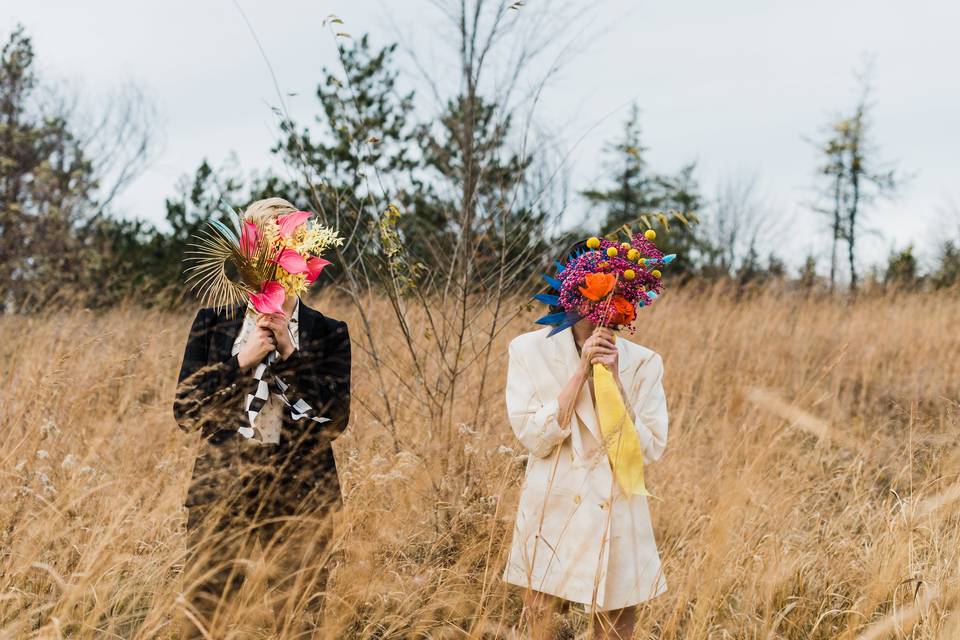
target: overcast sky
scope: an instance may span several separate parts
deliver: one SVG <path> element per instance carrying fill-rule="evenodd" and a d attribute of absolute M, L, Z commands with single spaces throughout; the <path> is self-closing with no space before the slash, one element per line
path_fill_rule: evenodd
<path fill-rule="evenodd" d="M 949 222 L 948 208 L 960 205 L 960 164 L 954 156 L 960 142 L 960 81 L 955 66 L 960 57 L 960 3 L 951 1 L 837 0 L 690 0 L 686 2 L 622 0 L 592 3 L 580 19 L 596 28 L 610 27 L 575 55 L 552 81 L 535 115 L 543 125 L 561 134 L 561 144 L 573 151 L 569 160 L 574 189 L 586 189 L 599 174 L 603 145 L 618 134 L 632 99 L 641 107 L 644 138 L 653 170 L 674 171 L 690 160 L 698 161 L 698 176 L 708 197 L 723 180 L 755 174 L 763 200 L 786 221 L 775 245 L 796 265 L 808 251 L 825 258 L 827 238 L 803 203 L 811 198 L 817 157 L 805 137 L 817 137 L 830 116 L 856 101 L 853 73 L 867 53 L 875 55 L 875 135 L 881 154 L 913 177 L 896 202 L 878 205 L 869 216 L 878 233 L 864 249 L 863 262 L 882 259 L 890 249 L 914 242 L 925 257 L 947 228 L 956 235 L 957 221 Z M 273 162 L 268 151 L 277 133 L 269 105 L 277 102 L 269 74 L 240 14 L 231 0 L 107 1 L 0 0 L 0 28 L 6 34 L 19 21 L 33 38 L 41 74 L 46 79 L 69 84 L 91 102 L 128 80 L 142 86 L 157 107 L 162 144 L 152 165 L 123 195 L 123 209 L 157 222 L 163 219 L 163 198 L 173 194 L 178 177 L 192 172 L 204 157 L 219 165 L 234 151 L 244 169 L 266 168 Z M 369 32 L 375 45 L 401 39 L 404 45 L 425 53 L 441 79 L 451 71 L 445 64 L 442 20 L 428 0 L 378 1 L 370 0 L 239 0 L 255 27 L 285 92 L 298 93 L 289 104 L 296 116 L 314 113 L 313 93 L 322 67 L 335 65 L 335 47 L 320 24 L 327 14 L 339 15 L 352 35 Z M 413 87 L 426 95 L 412 63 L 403 56 L 399 61 Z M 552 2 L 527 0 L 517 19 Z M 542 69 L 530 69 L 529 80 L 544 75 L 546 60 Z"/>

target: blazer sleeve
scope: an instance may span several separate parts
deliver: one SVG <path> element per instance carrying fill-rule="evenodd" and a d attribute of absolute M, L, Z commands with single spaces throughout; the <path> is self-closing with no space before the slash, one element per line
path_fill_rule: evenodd
<path fill-rule="evenodd" d="M 664 368 L 660 354 L 656 354 L 636 368 L 632 388 L 634 424 L 640 439 L 646 464 L 660 459 L 666 447 L 668 431 L 668 418 L 666 400 L 663 384 L 663 376 Z"/>
<path fill-rule="evenodd" d="M 288 387 L 285 393 L 292 405 L 300 398 L 312 407 L 318 417 L 327 417 L 329 421 L 317 425 L 321 436 L 333 440 L 345 430 L 349 423 L 351 378 L 351 344 L 347 323 L 338 320 L 333 328 L 319 341 L 308 341 L 286 360 L 273 365 L 274 372 Z"/>
<path fill-rule="evenodd" d="M 237 384 L 240 374 L 239 363 L 235 355 L 226 360 L 211 362 L 209 345 L 212 321 L 210 309 L 200 309 L 193 322 L 185 349 L 174 399 L 173 410 L 176 421 L 182 430 L 189 432 L 199 429 L 217 431 L 218 425 L 226 423 L 229 415 L 239 410 L 238 399 L 240 395 Z"/>
<path fill-rule="evenodd" d="M 536 387 L 536 379 L 528 370 L 519 349 L 514 342 L 510 342 L 506 392 L 506 402 L 509 421 L 516 436 L 524 447 L 537 457 L 546 457 L 562 442 L 570 435 L 570 427 L 561 427 L 557 420 L 559 409 L 558 399 L 554 398 L 546 403 L 541 402 Z"/>

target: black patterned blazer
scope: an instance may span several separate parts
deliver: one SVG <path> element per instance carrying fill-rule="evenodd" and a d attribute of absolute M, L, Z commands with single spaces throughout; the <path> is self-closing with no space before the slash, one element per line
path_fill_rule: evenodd
<path fill-rule="evenodd" d="M 208 308 L 201 309 L 194 320 L 185 350 L 174 402 L 174 415 L 179 426 L 186 431 L 201 430 L 203 442 L 194 467 L 186 505 L 192 508 L 223 501 L 267 517 L 291 515 L 340 502 L 340 489 L 331 443 L 348 425 L 350 406 L 351 347 L 347 324 L 328 317 L 299 302 L 299 348 L 287 359 L 270 367 L 289 387 L 284 394 L 293 402 L 300 397 L 330 422 L 318 423 L 305 418 L 295 422 L 285 408 L 279 445 L 257 445 L 236 433 L 248 421 L 242 404 L 252 384 L 251 374 L 241 372 L 237 357 L 230 353 L 242 326 L 245 308 L 239 305 L 230 312 Z"/>

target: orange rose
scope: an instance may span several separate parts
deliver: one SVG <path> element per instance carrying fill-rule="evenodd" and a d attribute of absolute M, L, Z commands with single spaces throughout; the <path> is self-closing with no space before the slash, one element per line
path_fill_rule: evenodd
<path fill-rule="evenodd" d="M 593 301 L 598 302 L 608 295 L 613 289 L 617 280 L 614 275 L 610 273 L 592 273 L 585 276 L 586 287 L 579 287 L 580 292 L 587 298 Z"/>
<path fill-rule="evenodd" d="M 627 325 L 633 322 L 636 317 L 636 313 L 634 305 L 622 296 L 616 294 L 609 302 L 610 307 L 606 310 L 606 316 L 607 324 L 611 326 L 620 326 Z"/>

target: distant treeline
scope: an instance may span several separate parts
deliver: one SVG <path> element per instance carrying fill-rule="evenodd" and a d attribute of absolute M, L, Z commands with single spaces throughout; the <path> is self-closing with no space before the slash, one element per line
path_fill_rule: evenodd
<path fill-rule="evenodd" d="M 365 36 L 341 48 L 342 72 L 324 69 L 316 89 L 317 115 L 309 126 L 290 119 L 278 95 L 276 144 L 269 151 L 281 160 L 282 172 L 253 172 L 231 165 L 216 167 L 204 160 L 165 203 L 167 225 L 155 226 L 116 206 L 116 198 L 150 160 L 153 149 L 151 107 L 135 89 L 122 89 L 93 117 L 78 112 L 76 100 L 43 85 L 37 77 L 33 46 L 22 27 L 7 37 L 0 59 L 0 298 L 9 313 L 45 307 L 52 295 L 70 296 L 80 304 L 99 307 L 130 299 L 143 304 L 175 305 L 193 300 L 184 285 L 183 256 L 194 233 L 212 217 L 223 216 L 222 200 L 239 207 L 262 197 L 279 195 L 319 214 L 348 238 L 345 265 L 376 286 L 380 272 L 390 271 L 393 284 L 443 280 L 445 273 L 464 273 L 462 287 L 486 287 L 509 271 L 511 282 L 532 282 L 573 240 L 626 225 L 642 229 L 641 215 L 675 211 L 700 224 L 683 225 L 675 217 L 661 239 L 664 249 L 681 255 L 670 275 L 677 281 L 732 279 L 742 284 L 778 281 L 809 288 L 840 286 L 839 265 L 846 259 L 850 287 L 857 287 L 856 247 L 870 201 L 894 191 L 899 179 L 893 172 L 873 169 L 866 96 L 852 116 L 833 121 L 820 148 L 825 163 L 817 170 L 824 187 L 812 209 L 822 214 L 833 249 L 828 279 L 811 255 L 799 273 L 788 273 L 781 258 L 769 249 L 777 232 L 777 215 L 765 209 L 749 179 L 731 181 L 710 197 L 704 196 L 692 162 L 675 174 L 658 173 L 648 166 L 635 107 L 626 120 L 622 137 L 609 145 L 597 188 L 580 192 L 590 208 L 578 225 L 559 224 L 570 203 L 562 161 L 548 139 L 519 128 L 507 102 L 478 90 L 479 70 L 467 67 L 459 93 L 444 98 L 440 116 L 426 118 L 415 108 L 414 93 L 401 93 L 395 44 L 376 49 Z M 935 268 L 922 274 L 910 247 L 867 274 L 869 283 L 916 287 L 955 287 L 960 276 L 960 244 L 945 238 Z"/>

